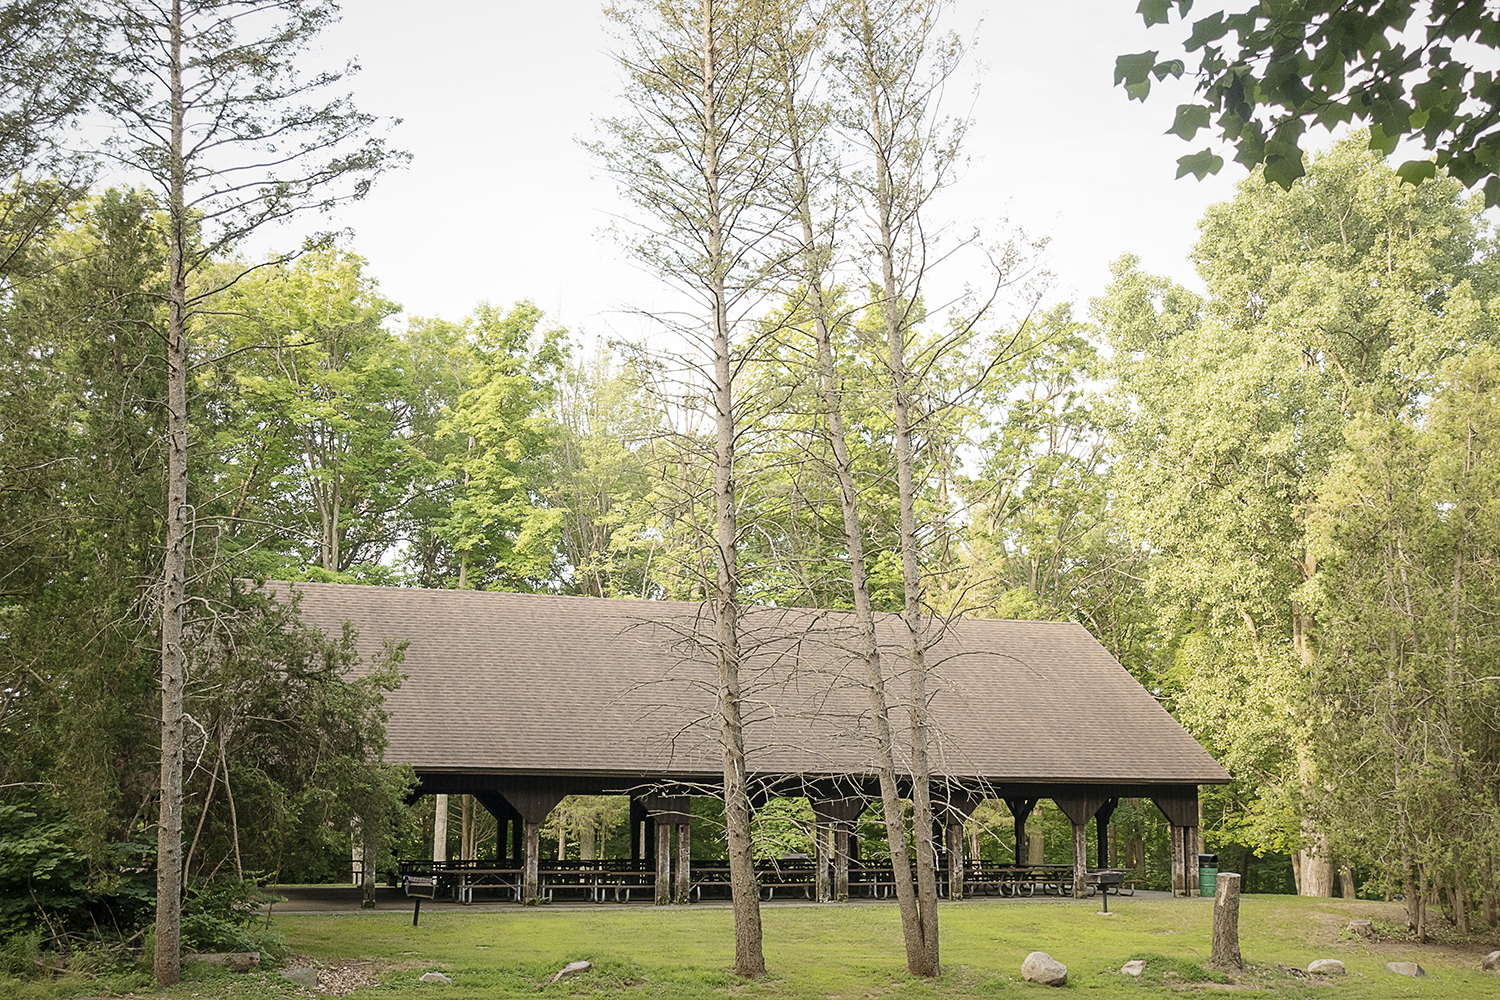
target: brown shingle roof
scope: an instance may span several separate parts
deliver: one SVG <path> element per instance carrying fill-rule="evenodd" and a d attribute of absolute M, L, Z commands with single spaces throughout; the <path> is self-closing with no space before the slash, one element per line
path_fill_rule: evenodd
<path fill-rule="evenodd" d="M 389 760 L 411 763 L 418 771 L 527 775 L 663 775 L 712 778 L 722 769 L 711 713 L 715 675 L 710 651 L 690 640 L 696 623 L 709 632 L 708 608 L 687 603 L 299 583 L 302 618 L 329 632 L 353 622 L 362 655 L 376 654 L 384 640 L 408 640 L 402 687 L 390 697 Z M 961 619 L 948 624 L 930 653 L 935 774 L 996 782 L 1223 783 L 1226 773 L 1083 627 L 1074 624 Z M 849 651 L 849 613 L 759 608 L 745 614 L 747 753 L 752 771 L 762 774 L 868 774 L 868 696 Z M 907 693 L 897 617 L 882 616 L 881 638 L 894 725 L 905 722 L 899 703 Z"/>

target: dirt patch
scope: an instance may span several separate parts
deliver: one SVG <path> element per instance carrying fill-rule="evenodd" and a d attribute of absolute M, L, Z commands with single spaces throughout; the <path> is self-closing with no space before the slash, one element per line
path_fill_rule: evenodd
<path fill-rule="evenodd" d="M 377 984 L 382 974 L 421 967 L 428 968 L 431 964 L 417 961 L 407 962 L 341 961 L 330 962 L 314 960 L 306 956 L 293 955 L 288 958 L 288 966 L 317 969 L 318 975 L 318 993 L 334 996 L 345 996 L 363 988 Z"/>

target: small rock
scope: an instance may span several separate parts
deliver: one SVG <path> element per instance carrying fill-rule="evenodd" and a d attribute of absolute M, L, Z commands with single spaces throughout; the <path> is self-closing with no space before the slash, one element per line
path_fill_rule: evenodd
<path fill-rule="evenodd" d="M 1146 964 L 1145 960 L 1133 960 L 1124 964 L 1119 970 L 1121 974 L 1138 977 L 1143 974 Z"/>
<path fill-rule="evenodd" d="M 1481 968 L 1486 971 L 1493 971 L 1500 972 L 1500 949 L 1490 953 L 1483 958 L 1481 962 Z"/>
<path fill-rule="evenodd" d="M 1021 971 L 1023 980 L 1035 982 L 1045 985 L 1062 986 L 1067 982 L 1067 968 L 1044 952 L 1037 951 L 1029 954 L 1023 962 Z"/>
<path fill-rule="evenodd" d="M 1347 972 L 1343 961 L 1332 959 L 1319 959 L 1312 962 L 1308 967 L 1307 971 L 1312 974 L 1327 975 L 1343 975 Z"/>
<path fill-rule="evenodd" d="M 576 961 L 568 964 L 558 971 L 549 981 L 553 983 L 560 981 L 561 979 L 573 976 L 583 972 L 589 971 L 592 967 L 591 962 L 587 961 Z"/>
<path fill-rule="evenodd" d="M 311 968 L 301 967 L 299 968 L 290 968 L 282 971 L 281 977 L 305 989 L 316 990 L 319 984 L 318 970 Z"/>
<path fill-rule="evenodd" d="M 1367 919 L 1360 919 L 1358 920 L 1351 920 L 1348 924 L 1348 930 L 1358 936 L 1369 938 L 1375 938 L 1372 921 Z"/>
<path fill-rule="evenodd" d="M 195 953 L 184 956 L 185 962 L 196 962 L 220 968 L 225 968 L 237 973 L 245 973 L 258 966 L 260 961 L 260 952 L 242 952 L 238 953 Z"/>
<path fill-rule="evenodd" d="M 1416 963 L 1412 962 L 1390 962 L 1386 966 L 1389 971 L 1396 974 L 1407 976 L 1415 978 L 1420 977 L 1424 977 L 1426 974 L 1422 967 Z"/>
<path fill-rule="evenodd" d="M 419 981 L 425 983 L 432 983 L 446 985 L 453 985 L 453 980 L 447 976 L 440 972 L 433 971 L 424 974 L 419 977 Z"/>

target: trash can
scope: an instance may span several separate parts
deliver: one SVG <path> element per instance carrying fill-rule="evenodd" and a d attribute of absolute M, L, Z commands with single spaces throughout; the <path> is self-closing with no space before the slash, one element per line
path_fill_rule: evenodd
<path fill-rule="evenodd" d="M 1216 877 L 1218 873 L 1218 862 L 1216 854 L 1198 854 L 1199 886 L 1201 897 L 1211 897 L 1215 895 L 1216 889 Z"/>

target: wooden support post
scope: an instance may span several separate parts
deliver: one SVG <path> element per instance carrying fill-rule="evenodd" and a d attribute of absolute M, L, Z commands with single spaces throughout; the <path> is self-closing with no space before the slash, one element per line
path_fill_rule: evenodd
<path fill-rule="evenodd" d="M 1171 889 L 1174 897 L 1187 896 L 1185 839 L 1188 828 L 1172 824 L 1170 828 L 1171 856 Z"/>
<path fill-rule="evenodd" d="M 656 905 L 665 905 L 671 903 L 672 875 L 672 823 L 659 819 L 656 823 L 656 846 L 655 853 L 656 867 L 655 896 L 654 901 Z"/>
<path fill-rule="evenodd" d="M 815 900 L 820 903 L 830 902 L 831 896 L 830 862 L 830 836 L 833 825 L 815 821 L 814 828 L 815 862 Z"/>
<path fill-rule="evenodd" d="M 645 827 L 648 817 L 647 811 L 638 798 L 631 797 L 629 801 L 629 824 L 630 860 L 637 866 L 647 854 L 647 847 L 645 839 Z"/>
<path fill-rule="evenodd" d="M 432 858 L 434 862 L 447 862 L 447 852 L 449 799 L 447 794 L 435 794 L 433 848 Z"/>
<path fill-rule="evenodd" d="M 851 834 L 865 805 L 865 800 L 859 796 L 828 800 L 811 795 L 809 800 L 814 814 L 818 840 L 816 896 L 821 902 L 832 899 L 848 901 L 849 867 L 853 851 L 857 851 L 858 844 Z M 832 886 L 828 884 L 828 859 L 830 834 L 832 838 Z"/>
<path fill-rule="evenodd" d="M 950 820 L 946 827 L 949 880 L 949 899 L 953 901 L 961 901 L 965 894 L 965 869 L 963 825 L 962 821 Z"/>
<path fill-rule="evenodd" d="M 540 899 L 539 874 L 539 865 L 540 843 L 539 838 L 540 822 L 524 822 L 524 856 L 523 869 L 522 902 L 527 905 L 534 905 Z"/>
<path fill-rule="evenodd" d="M 1025 830 L 1027 818 L 1035 807 L 1037 799 L 1007 798 L 1005 801 L 1013 817 L 1015 844 L 1015 864 L 1019 866 L 1027 864 L 1029 855 Z"/>
<path fill-rule="evenodd" d="M 832 891 L 834 899 L 841 902 L 847 901 L 849 897 L 849 877 L 851 830 L 850 824 L 838 823 L 834 828 L 834 854 Z"/>
<path fill-rule="evenodd" d="M 1109 822 L 1119 802 L 1119 798 L 1109 798 L 1099 809 L 1095 815 L 1097 842 L 1097 868 L 1101 870 L 1111 868 L 1109 849 Z"/>
<path fill-rule="evenodd" d="M 1084 898 L 1087 892 L 1087 845 L 1086 841 L 1087 823 L 1073 822 L 1072 826 L 1073 830 L 1073 897 L 1079 899 Z"/>
<path fill-rule="evenodd" d="M 1243 966 L 1238 937 L 1238 923 L 1241 875 L 1234 873 L 1221 873 L 1217 874 L 1213 919 L 1212 949 L 1210 964 L 1217 968 L 1227 970 L 1240 970 Z M 1192 828 L 1186 828 L 1191 834 Z"/>
<path fill-rule="evenodd" d="M 677 824 L 677 849 L 675 902 L 684 905 L 691 902 L 691 827 L 689 823 Z"/>

